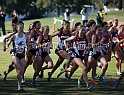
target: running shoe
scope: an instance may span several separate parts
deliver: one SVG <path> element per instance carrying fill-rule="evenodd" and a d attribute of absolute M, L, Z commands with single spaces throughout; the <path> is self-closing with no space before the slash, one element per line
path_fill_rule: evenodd
<path fill-rule="evenodd" d="M 6 81 L 7 74 L 5 70 L 4 72 L 3 81 Z"/>
<path fill-rule="evenodd" d="M 116 91 L 117 90 L 119 85 L 118 79 L 117 81 L 116 79 L 115 86 Z"/>
<path fill-rule="evenodd" d="M 116 71 L 116 75 L 121 75 L 122 73 L 118 71 L 117 73 Z"/>
<path fill-rule="evenodd" d="M 39 78 L 43 78 L 44 74 L 44 71 L 42 69 L 41 72 L 39 76 Z"/>
<path fill-rule="evenodd" d="M 35 87 L 36 85 L 34 81 L 33 82 L 32 80 L 31 85 Z"/>
<path fill-rule="evenodd" d="M 48 73 L 48 82 L 50 82 L 51 77 L 51 73 L 49 71 Z"/>
<path fill-rule="evenodd" d="M 40 75 L 39 75 L 35 78 L 40 78 Z"/>
<path fill-rule="evenodd" d="M 103 79 L 106 79 L 106 75 L 104 73 Z"/>
<path fill-rule="evenodd" d="M 60 71 L 57 75 L 57 79 L 63 72 L 61 71 L 64 69 L 60 69 Z"/>
<path fill-rule="evenodd" d="M 92 84 L 97 85 L 99 83 L 97 82 L 94 80 L 93 80 L 89 83 Z"/>
<path fill-rule="evenodd" d="M 82 80 L 81 82 L 79 78 L 78 81 L 78 87 L 81 88 L 82 86 Z"/>
<path fill-rule="evenodd" d="M 23 87 L 19 86 L 18 89 L 18 91 L 23 91 L 24 90 Z"/>
<path fill-rule="evenodd" d="M 65 75 L 65 79 L 70 81 L 73 82 L 74 82 L 74 80 L 70 78 L 68 74 L 66 72 Z"/>
<path fill-rule="evenodd" d="M 73 82 L 75 81 L 69 77 L 67 73 L 65 73 L 65 79 L 70 81 Z"/>
<path fill-rule="evenodd" d="M 103 77 L 99 77 L 99 80 L 103 83 L 107 83 L 107 80 L 102 78 Z"/>
<path fill-rule="evenodd" d="M 91 89 L 94 85 L 89 83 L 87 87 L 89 89 Z"/>
<path fill-rule="evenodd" d="M 44 74 L 44 71 L 42 69 L 40 73 L 36 78 L 43 78 Z"/>
<path fill-rule="evenodd" d="M 95 74 L 94 78 L 97 79 L 99 77 L 98 74 Z"/>
<path fill-rule="evenodd" d="M 69 80 L 70 78 L 66 72 L 65 75 L 65 79 Z"/>
<path fill-rule="evenodd" d="M 22 84 L 26 82 L 25 81 L 23 78 L 21 81 Z"/>

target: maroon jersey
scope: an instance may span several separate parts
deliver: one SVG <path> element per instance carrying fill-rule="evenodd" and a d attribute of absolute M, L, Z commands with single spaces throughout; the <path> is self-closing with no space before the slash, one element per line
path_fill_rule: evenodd
<path fill-rule="evenodd" d="M 58 36 L 58 45 L 60 49 L 64 50 L 65 49 L 64 40 L 70 37 L 71 35 L 69 30 L 67 33 L 65 33 L 62 31 L 64 30 L 60 30 L 60 34 Z"/>
<path fill-rule="evenodd" d="M 104 37 L 104 40 L 102 46 L 103 49 L 107 54 L 109 46 L 110 35 L 107 33 L 103 34 L 102 33 L 102 37 Z"/>
<path fill-rule="evenodd" d="M 79 37 L 78 33 L 77 35 L 76 33 L 76 39 L 74 43 L 74 49 L 76 53 L 80 56 L 83 56 L 89 52 L 84 49 L 88 46 L 88 43 L 86 39 L 86 38 L 85 34 L 83 37 Z"/>
<path fill-rule="evenodd" d="M 46 44 L 46 45 L 42 47 L 43 51 L 49 53 L 50 49 L 51 41 L 50 36 L 49 34 L 47 39 L 46 40 L 42 34 L 41 37 L 42 35 L 42 39 L 40 43 L 42 44 L 40 45 Z"/>

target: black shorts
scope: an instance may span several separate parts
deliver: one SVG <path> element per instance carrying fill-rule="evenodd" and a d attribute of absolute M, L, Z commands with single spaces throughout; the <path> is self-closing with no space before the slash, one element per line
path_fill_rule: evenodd
<path fill-rule="evenodd" d="M 102 51 L 104 55 L 107 55 L 108 51 L 103 51 L 105 50 Z"/>
<path fill-rule="evenodd" d="M 55 53 L 61 50 L 65 50 L 66 51 L 65 49 L 61 49 L 59 46 L 55 49 Z"/>
<path fill-rule="evenodd" d="M 83 61 L 85 57 L 86 56 L 80 56 L 81 60 Z"/>
<path fill-rule="evenodd" d="M 68 53 L 70 56 L 72 61 L 74 58 L 79 58 L 80 56 L 74 51 L 69 51 Z"/>
<path fill-rule="evenodd" d="M 115 47 L 116 45 L 113 41 L 112 44 L 112 51 Z"/>
<path fill-rule="evenodd" d="M 42 53 L 42 49 L 38 49 L 34 50 L 30 50 L 27 52 L 29 52 L 36 56 L 37 55 L 39 55 L 39 57 Z"/>
<path fill-rule="evenodd" d="M 33 53 L 31 54 L 36 55 L 36 50 L 29 50 L 28 52 Z"/>
<path fill-rule="evenodd" d="M 16 57 L 20 58 L 18 59 L 21 60 L 23 58 L 25 58 L 25 54 L 16 54 Z"/>
<path fill-rule="evenodd" d="M 46 52 L 42 52 L 41 56 L 43 60 L 46 56 L 50 55 Z"/>
<path fill-rule="evenodd" d="M 18 57 L 20 61 L 22 58 L 25 58 L 25 54 L 23 53 L 19 53 L 11 52 L 11 55 L 14 56 Z"/>
<path fill-rule="evenodd" d="M 95 60 L 99 60 L 97 59 L 102 55 L 100 54 L 95 54 L 92 56 Z"/>

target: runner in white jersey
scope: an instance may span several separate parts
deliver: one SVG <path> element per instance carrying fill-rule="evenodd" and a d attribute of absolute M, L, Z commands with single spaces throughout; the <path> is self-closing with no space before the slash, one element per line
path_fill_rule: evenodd
<path fill-rule="evenodd" d="M 19 23 L 18 21 L 17 28 L 18 33 L 12 36 L 7 44 L 7 49 L 11 52 L 13 52 L 12 59 L 12 60 L 14 63 L 16 69 L 18 82 L 18 90 L 23 90 L 23 88 L 21 86 L 21 77 L 23 74 L 25 66 L 25 46 L 27 45 L 28 46 L 29 45 L 29 41 L 28 37 L 23 31 L 24 27 L 24 23 L 20 21 Z M 14 46 L 12 50 L 9 46 L 11 43 L 12 41 L 14 44 Z"/>

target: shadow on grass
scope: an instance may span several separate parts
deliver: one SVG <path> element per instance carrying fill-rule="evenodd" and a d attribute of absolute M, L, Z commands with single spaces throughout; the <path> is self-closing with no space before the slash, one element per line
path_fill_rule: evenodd
<path fill-rule="evenodd" d="M 36 87 L 32 87 L 31 84 L 31 80 L 33 79 L 29 78 L 31 79 L 26 79 L 26 83 L 22 85 L 25 90 L 26 91 L 17 91 L 17 80 L 15 79 L 8 79 L 8 80 L 4 82 L 1 79 L 0 82 L 0 95 L 19 95 L 17 94 L 24 95 L 123 95 L 124 92 L 123 87 L 124 89 L 124 85 L 122 85 L 122 82 L 119 86 L 119 90 L 117 92 L 114 88 L 115 80 L 114 78 L 110 78 L 108 79 L 108 83 L 106 84 L 104 84 L 100 82 L 97 79 L 96 81 L 100 83 L 92 88 L 92 92 L 90 92 L 86 87 L 86 85 L 83 80 L 83 86 L 82 88 L 78 88 L 77 85 L 77 81 L 75 78 L 73 82 L 72 81 L 68 81 L 64 79 L 60 78 L 56 79 L 57 78 L 53 78 L 52 77 L 51 82 L 47 82 L 47 79 L 46 78 L 40 79 L 36 79 L 36 85 L 37 85 Z"/>

